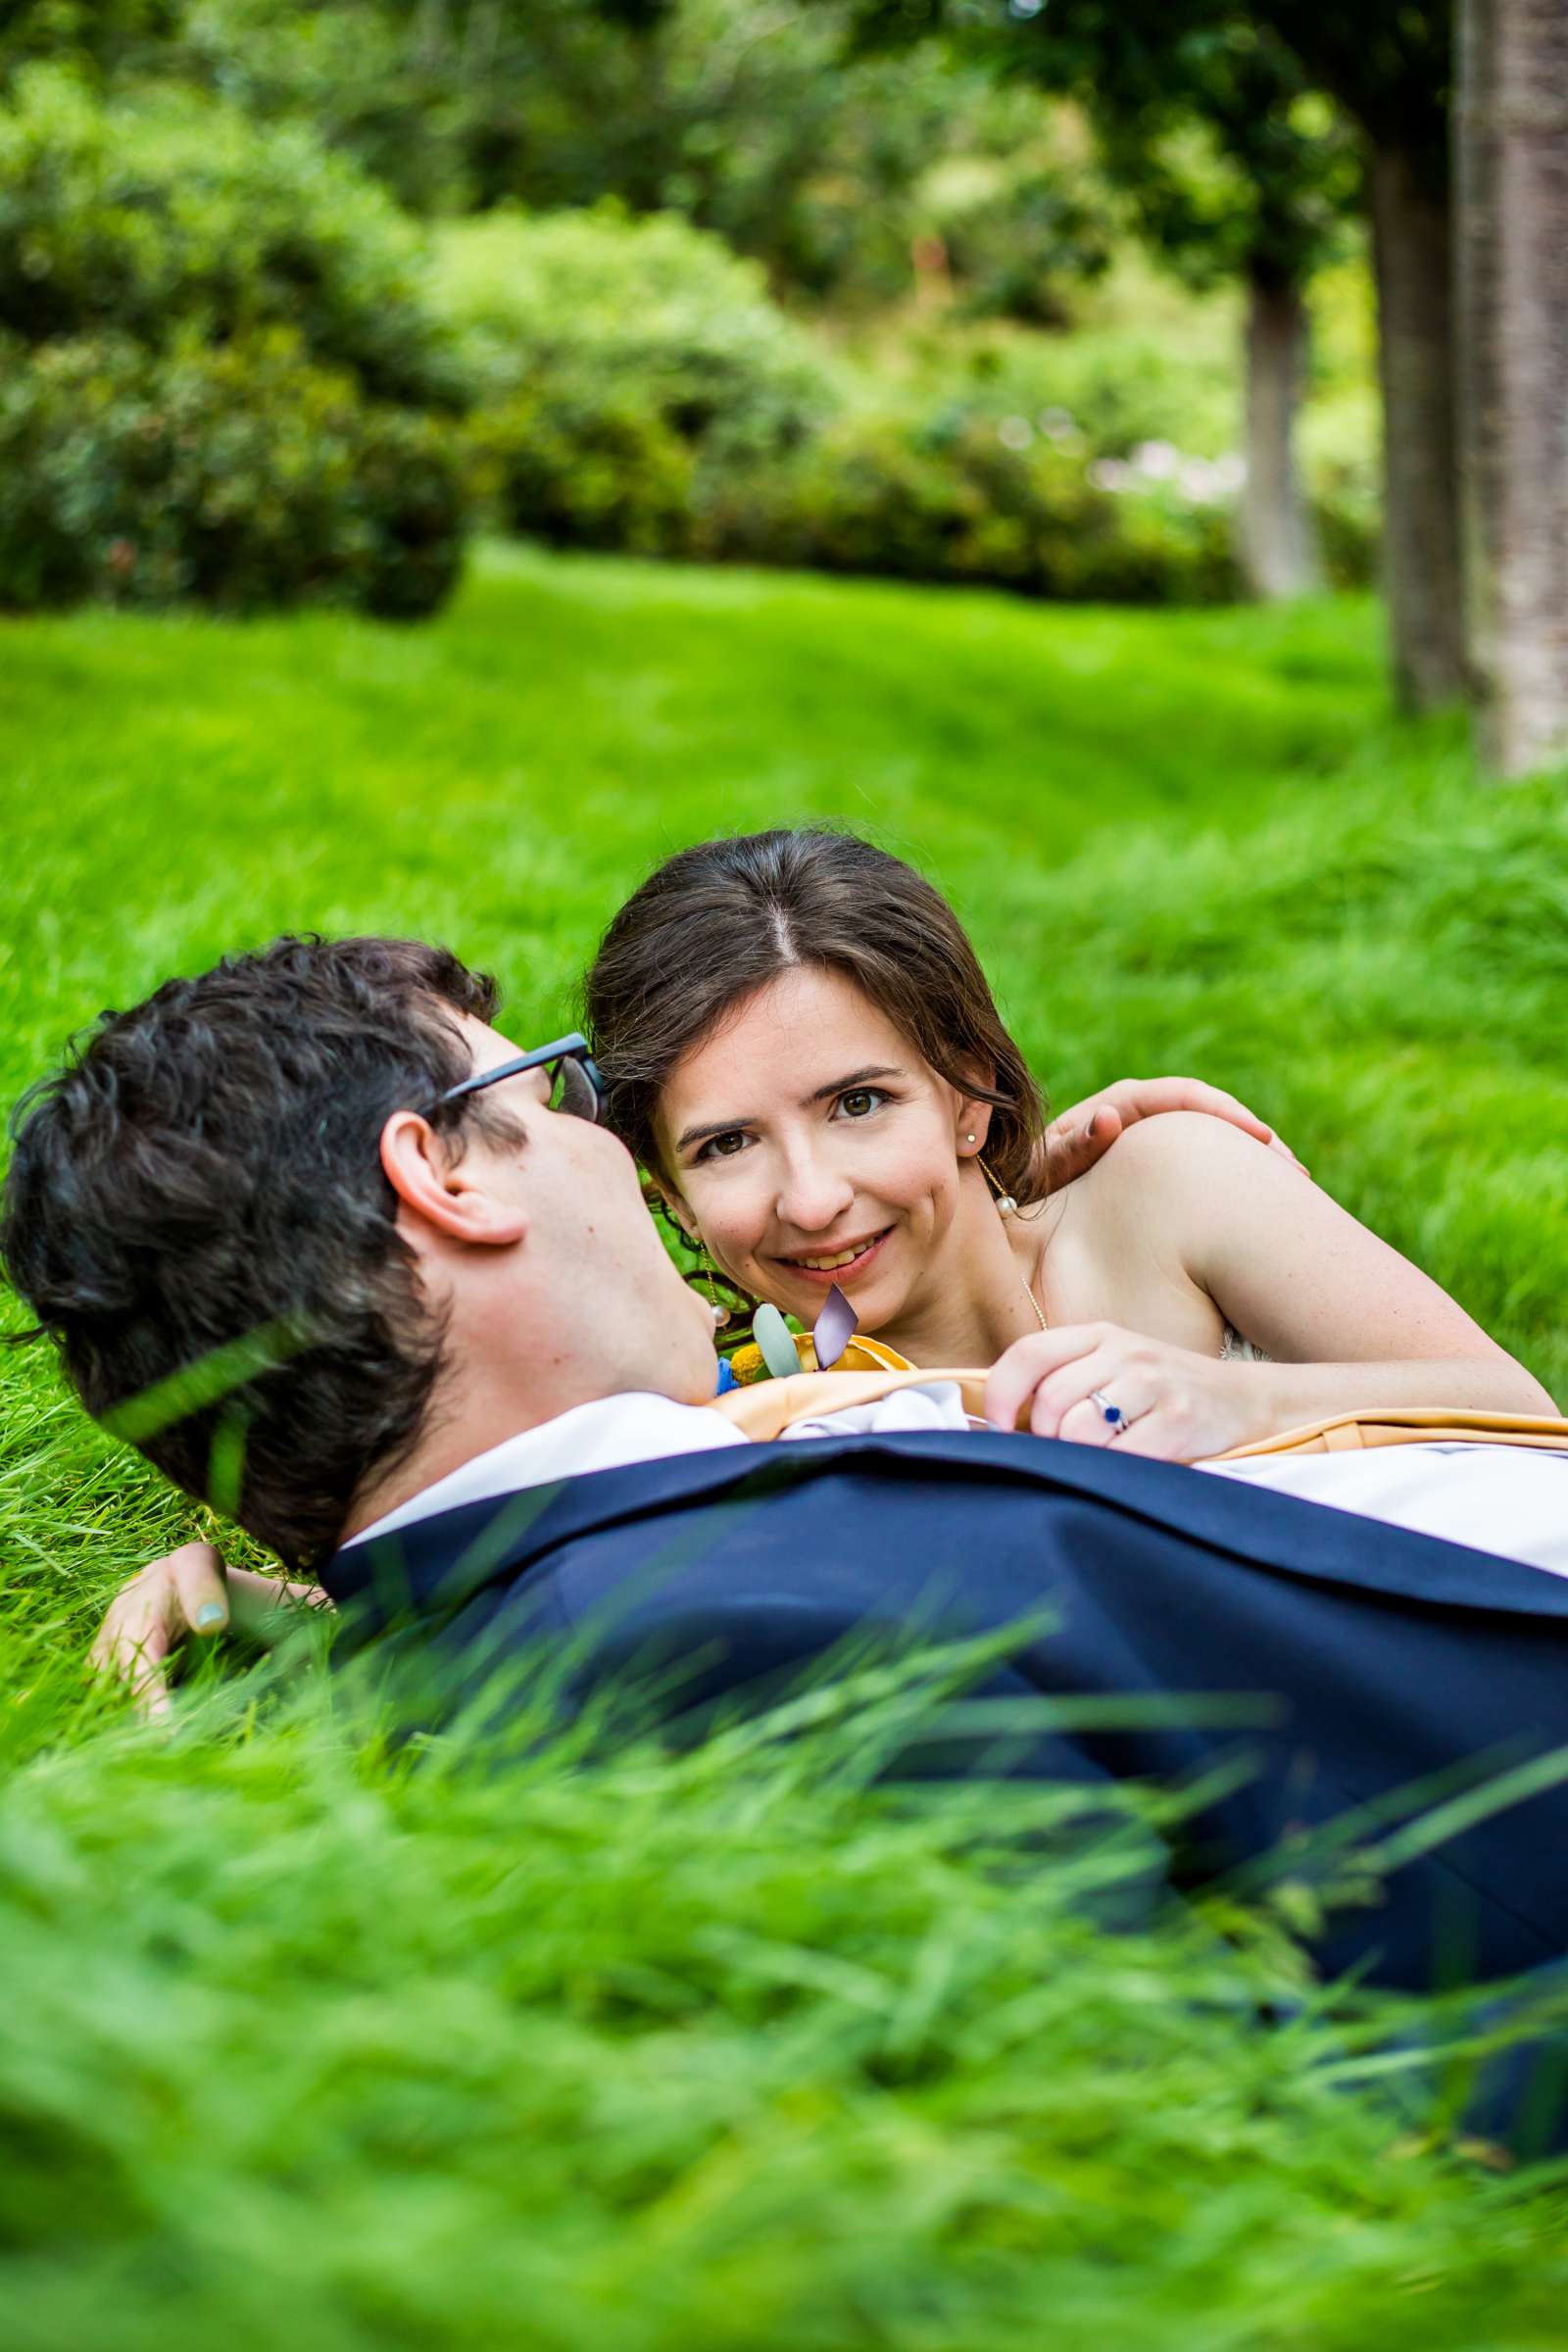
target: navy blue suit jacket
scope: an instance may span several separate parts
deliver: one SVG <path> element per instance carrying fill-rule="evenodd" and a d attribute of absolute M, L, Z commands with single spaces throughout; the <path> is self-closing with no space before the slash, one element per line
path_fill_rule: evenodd
<path fill-rule="evenodd" d="M 1528 1567 L 1172 1465 L 1030 1437 L 899 1435 L 722 1449 L 592 1475 L 466 1506 L 336 1555 L 323 1579 L 365 1639 L 410 1625 L 456 1691 L 475 1663 L 542 1642 L 572 1646 L 576 1689 L 634 1674 L 670 1718 L 774 1695 L 854 1638 L 1018 1632 L 978 1689 L 987 1695 L 1263 1693 L 1274 1718 L 1248 1729 L 1193 1718 L 1036 1736 L 1009 1745 L 999 1767 L 1013 1775 L 1090 1780 L 1190 1775 L 1246 1750 L 1248 1773 L 1187 1827 L 1170 1859 L 1176 1880 L 1263 1860 L 1287 1839 L 1369 1809 L 1379 1821 L 1406 1819 L 1434 1801 L 1568 1743 L 1568 1583 Z M 1337 1914 L 1319 1946 L 1325 1966 L 1360 1965 L 1373 1981 L 1420 1989 L 1448 1978 L 1507 1977 L 1568 1954 L 1568 1773 L 1395 1869 L 1376 1907 Z M 922 1772 L 999 1769 L 995 1751 L 955 1746 L 920 1758 Z"/>

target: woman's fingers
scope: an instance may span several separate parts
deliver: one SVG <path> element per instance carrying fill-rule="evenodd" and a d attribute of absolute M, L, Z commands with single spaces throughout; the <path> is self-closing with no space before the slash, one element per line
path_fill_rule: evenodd
<path fill-rule="evenodd" d="M 1302 1164 L 1275 1131 L 1230 1092 L 1199 1080 L 1178 1075 L 1146 1080 L 1122 1079 L 1058 1115 L 1045 1133 L 1048 1181 L 1054 1190 L 1090 1169 L 1129 1124 L 1171 1111 L 1186 1111 L 1222 1118 L 1298 1166 Z"/>
<path fill-rule="evenodd" d="M 167 1662 L 173 1648 L 191 1633 L 209 1637 L 226 1625 L 229 1614 L 222 1560 L 213 1545 L 198 1541 L 153 1562 L 126 1583 L 111 1604 L 88 1654 L 93 1668 L 124 1680 L 142 1711 L 154 1717 L 168 1712 Z"/>
<path fill-rule="evenodd" d="M 1057 1192 L 1093 1167 L 1121 1134 L 1123 1123 L 1118 1111 L 1109 1103 L 1102 1102 L 1077 1105 L 1050 1125 L 1045 1136 L 1047 1190 Z"/>
<path fill-rule="evenodd" d="M 1092 1354 L 1103 1342 L 1111 1326 L 1093 1324 L 1061 1327 L 1026 1337 L 1007 1348 L 991 1369 L 985 1387 L 985 1416 L 995 1428 L 1007 1431 L 1034 1425 L 1025 1410 L 1044 1382 L 1078 1359 Z"/>
<path fill-rule="evenodd" d="M 1069 1442 L 1102 1446 L 1123 1446 L 1133 1425 L 1151 1416 L 1153 1397 L 1114 1364 L 1106 1365 L 1081 1397 L 1072 1400 L 1058 1416 L 1056 1435 Z M 1120 1416 L 1114 1421 L 1107 1419 L 1099 1398 L 1102 1395 Z"/>
<path fill-rule="evenodd" d="M 1239 1442 L 1247 1421 L 1235 1368 L 1109 1324 L 1093 1324 L 1031 1335 L 1008 1349 L 994 1368 L 986 1388 L 986 1413 L 995 1428 L 1026 1428 L 1037 1435 L 1170 1460 L 1191 1461 Z M 1106 1404 L 1116 1408 L 1116 1420 L 1105 1419 Z"/>
<path fill-rule="evenodd" d="M 1097 1389 L 1107 1395 L 1113 1381 L 1123 1392 L 1127 1387 L 1121 1350 L 1102 1345 L 1056 1370 L 1040 1383 L 1032 1399 L 1030 1425 L 1036 1434 L 1080 1439 L 1090 1436 L 1084 1424 L 1089 1416 L 1100 1419 L 1100 1407 L 1089 1400 Z"/>
<path fill-rule="evenodd" d="M 168 1569 L 184 1625 L 197 1635 L 210 1636 L 225 1628 L 230 1618 L 224 1564 L 216 1547 L 209 1543 L 192 1542 L 169 1556 L 163 1564 Z"/>
<path fill-rule="evenodd" d="M 146 1589 L 137 1589 L 138 1579 L 113 1602 L 89 1655 L 95 1670 L 111 1673 L 127 1685 L 138 1707 L 152 1718 L 166 1713 L 170 1705 L 165 1671 L 171 1644 L 169 1630 L 160 1603 Z"/>
<path fill-rule="evenodd" d="M 1151 1411 L 1159 1394 L 1159 1373 L 1152 1361 L 1145 1361 L 1132 1335 L 1121 1334 L 1116 1342 L 1066 1367 L 1037 1394 L 1035 1429 L 1041 1434 L 1052 1434 L 1069 1442 L 1104 1446 L 1120 1444 L 1131 1424 Z M 1043 1404 L 1053 1425 L 1043 1429 L 1040 1416 Z M 1105 1404 L 1115 1409 L 1116 1419 L 1106 1419 Z"/>

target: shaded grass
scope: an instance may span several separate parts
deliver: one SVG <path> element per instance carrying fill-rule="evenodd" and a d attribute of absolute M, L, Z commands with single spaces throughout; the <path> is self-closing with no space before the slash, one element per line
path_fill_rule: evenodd
<path fill-rule="evenodd" d="M 1551 2239 L 1546 2175 L 1526 2193 L 1456 2154 L 1424 2154 L 1388 2108 L 1334 2085 L 1353 2032 L 1310 2012 L 1265 2029 L 1292 1970 L 1260 1934 L 1223 1943 L 1200 1916 L 1108 1938 L 1082 1908 L 1117 1872 L 1072 1795 L 1021 1788 L 885 1796 L 864 1789 L 859 1738 L 739 1739 L 674 1762 L 636 1750 L 598 1766 L 426 1747 L 416 1767 L 378 1740 L 374 1711 L 327 1713 L 318 1682 L 251 1723 L 231 1690 L 195 1709 L 175 1749 L 109 1731 L 23 1776 L 0 1828 L 0 1915 L 10 1993 L 0 2028 L 10 2251 L 0 2253 L 13 2343 L 526 2343 L 548 2348 L 868 2344 L 951 2348 L 1094 2342 L 1364 2346 L 1372 2319 L 1393 2343 L 1459 2343 L 1484 2310 L 1498 2341 L 1551 2342 L 1568 2265 Z"/>
<path fill-rule="evenodd" d="M 1353 2028 L 1307 2011 L 1284 2032 L 1259 2017 L 1301 1990 L 1289 1951 L 1264 1921 L 1222 1947 L 1194 1920 L 1107 1940 L 1072 1906 L 1098 1847 L 1016 1796 L 899 1805 L 864 1793 L 850 1734 L 680 1766 L 392 1750 L 371 1720 L 308 1678 L 201 1679 L 172 1748 L 128 1728 L 79 1679 L 85 1632 L 125 1569 L 191 1531 L 190 1510 L 64 1403 L 45 1364 L 8 1363 L 0 1431 L 0 1751 L 9 1779 L 0 1824 L 0 2300 L 15 2343 L 892 2345 L 917 2352 L 1104 2337 L 1131 2345 L 1552 2344 L 1564 2281 L 1548 2180 L 1494 2180 L 1454 2154 L 1399 2153 L 1397 2119 L 1322 2072 Z M 493 548 L 449 617 L 416 635 L 327 616 L 239 626 L 92 615 L 0 627 L 5 921 L 0 936 L 0 1082 L 11 1097 L 97 1008 L 288 926 L 435 934 L 502 974 L 517 1033 L 553 1031 L 616 899 L 665 851 L 713 829 L 836 816 L 924 863 L 957 900 L 1034 1062 L 1059 1100 L 1126 1068 L 1193 1068 L 1249 1096 L 1348 1203 L 1418 1257 L 1559 1393 L 1568 1390 L 1568 1095 L 1559 1041 L 1568 986 L 1568 825 L 1560 783 L 1482 795 L 1453 727 L 1396 728 L 1384 711 L 1375 612 L 1351 602 L 1278 614 L 1046 612 L 995 598 L 574 562 Z"/>

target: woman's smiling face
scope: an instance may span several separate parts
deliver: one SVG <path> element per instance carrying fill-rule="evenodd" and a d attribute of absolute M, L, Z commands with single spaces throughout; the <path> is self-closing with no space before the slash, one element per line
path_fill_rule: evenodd
<path fill-rule="evenodd" d="M 657 1133 L 666 1183 L 722 1272 L 811 1324 L 833 1283 L 848 1293 L 867 1333 L 897 1320 L 928 1274 L 958 1210 L 961 1161 L 985 1144 L 986 1105 L 965 1101 L 928 1067 L 907 1040 L 850 980 L 831 970 L 804 965 L 761 990 L 676 1066 L 661 1097 Z"/>

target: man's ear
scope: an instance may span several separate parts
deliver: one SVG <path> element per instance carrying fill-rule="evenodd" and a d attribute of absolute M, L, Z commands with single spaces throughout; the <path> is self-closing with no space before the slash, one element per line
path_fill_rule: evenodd
<path fill-rule="evenodd" d="M 698 1224 L 694 1212 L 683 1197 L 660 1176 L 657 1180 L 660 1201 L 665 1215 L 676 1224 L 689 1243 L 696 1247 L 701 1247 Z"/>
<path fill-rule="evenodd" d="M 662 1186 L 662 1198 L 665 1201 L 665 1216 L 670 1216 L 695 1249 L 703 1248 L 703 1238 L 696 1228 L 696 1218 L 688 1203 L 679 1193 L 673 1193 L 669 1186 Z"/>
<path fill-rule="evenodd" d="M 450 1146 L 418 1113 L 404 1110 L 393 1113 L 381 1131 L 379 1152 L 382 1168 L 404 1211 L 451 1239 L 476 1246 L 510 1246 L 522 1239 L 528 1218 L 519 1204 L 486 1184 L 483 1160 L 476 1155 L 454 1158 Z"/>

